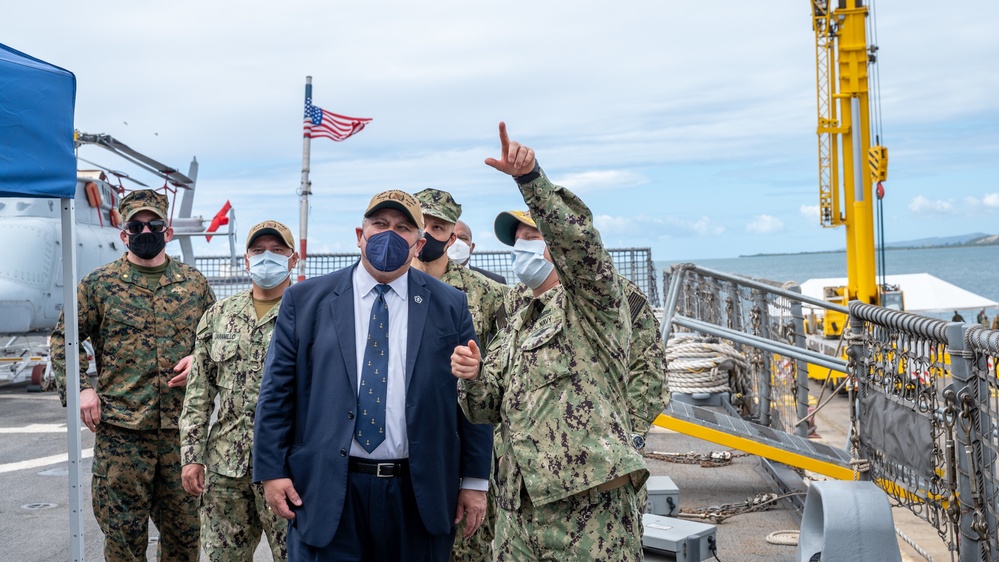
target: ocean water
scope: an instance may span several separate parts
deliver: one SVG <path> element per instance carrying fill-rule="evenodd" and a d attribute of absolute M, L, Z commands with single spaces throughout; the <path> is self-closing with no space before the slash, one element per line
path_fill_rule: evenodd
<path fill-rule="evenodd" d="M 999 246 L 890 250 L 885 251 L 886 274 L 928 273 L 964 289 L 999 303 Z M 700 266 L 725 272 L 768 279 L 781 282 L 792 281 L 800 283 L 812 278 L 846 277 L 846 258 L 843 252 L 834 253 L 751 256 L 723 259 L 688 260 Z M 661 279 L 661 271 L 673 262 L 656 261 L 657 278 Z M 962 314 L 968 320 L 973 322 L 975 312 Z M 991 318 L 999 311 L 999 307 L 986 311 Z M 950 320 L 949 313 L 945 319 Z"/>

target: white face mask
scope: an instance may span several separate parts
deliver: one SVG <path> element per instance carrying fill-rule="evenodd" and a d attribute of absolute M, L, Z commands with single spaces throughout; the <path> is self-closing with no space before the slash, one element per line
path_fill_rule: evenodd
<path fill-rule="evenodd" d="M 470 246 L 461 239 L 456 239 L 454 243 L 447 249 L 447 254 L 450 260 L 460 265 L 465 265 L 468 261 L 470 257 Z"/>
<path fill-rule="evenodd" d="M 540 287 L 554 269 L 554 265 L 544 257 L 546 246 L 545 240 L 532 240 L 516 239 L 513 251 L 513 270 L 519 280 L 532 289 Z"/>
<path fill-rule="evenodd" d="M 289 263 L 289 257 L 268 251 L 265 251 L 260 254 L 252 255 L 248 258 L 250 266 L 249 271 L 252 282 L 262 289 L 270 289 L 276 287 L 285 281 L 290 274 Z"/>

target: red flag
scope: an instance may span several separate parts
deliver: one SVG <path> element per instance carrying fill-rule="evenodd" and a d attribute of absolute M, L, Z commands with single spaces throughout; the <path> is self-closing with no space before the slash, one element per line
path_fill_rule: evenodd
<path fill-rule="evenodd" d="M 228 213 L 231 208 L 231 203 L 227 200 L 223 207 L 221 209 L 213 218 L 210 225 L 205 232 L 216 232 L 219 227 L 223 225 L 227 225 L 229 222 Z M 212 236 L 210 235 L 205 238 L 210 242 Z"/>
<path fill-rule="evenodd" d="M 338 142 L 344 140 L 362 130 L 366 124 L 371 122 L 373 118 L 362 118 L 348 117 L 327 111 L 311 104 L 311 98 L 307 98 L 305 108 L 303 127 L 303 136 L 314 138 L 324 137 Z"/>

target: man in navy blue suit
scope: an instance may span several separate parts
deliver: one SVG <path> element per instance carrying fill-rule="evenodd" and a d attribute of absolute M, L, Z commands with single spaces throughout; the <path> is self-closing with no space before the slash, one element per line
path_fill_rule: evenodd
<path fill-rule="evenodd" d="M 492 426 L 470 424 L 460 411 L 450 358 L 455 347 L 476 339 L 465 294 L 409 266 L 424 244 L 421 206 L 412 195 L 394 189 L 374 196 L 356 233 L 362 260 L 351 267 L 293 285 L 285 292 L 269 350 L 256 413 L 253 462 L 254 480 L 262 482 L 270 508 L 289 520 L 288 547 L 290 560 L 333 561 L 448 560 L 456 523 L 465 519 L 467 532 L 476 530 L 484 517 L 492 444 Z"/>

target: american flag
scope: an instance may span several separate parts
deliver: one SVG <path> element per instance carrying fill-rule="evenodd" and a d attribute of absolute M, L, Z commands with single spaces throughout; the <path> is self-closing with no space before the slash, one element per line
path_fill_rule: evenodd
<path fill-rule="evenodd" d="M 312 138 L 328 138 L 334 141 L 342 141 L 363 129 L 373 119 L 349 117 L 333 113 L 322 109 L 312 104 L 311 98 L 306 98 L 303 129 L 303 135 Z"/>

